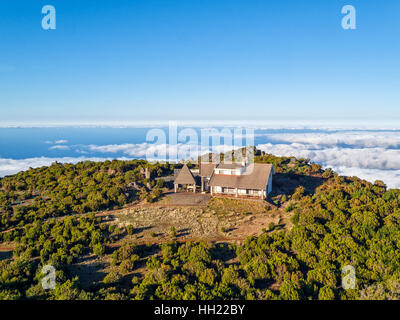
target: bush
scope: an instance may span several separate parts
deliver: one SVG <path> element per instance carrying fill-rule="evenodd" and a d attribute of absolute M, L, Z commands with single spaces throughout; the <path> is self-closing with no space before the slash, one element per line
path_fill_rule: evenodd
<path fill-rule="evenodd" d="M 174 226 L 171 226 L 170 229 L 170 234 L 172 238 L 175 238 L 176 236 L 176 231 Z"/>
<path fill-rule="evenodd" d="M 290 218 L 292 219 L 290 219 L 293 224 L 296 225 L 298 224 L 300 217 L 298 212 L 297 212 Z"/>
<path fill-rule="evenodd" d="M 165 181 L 162 179 L 158 179 L 156 185 L 157 188 L 163 188 L 165 184 Z"/>
<path fill-rule="evenodd" d="M 293 203 L 289 203 L 285 209 L 285 212 L 290 212 L 295 209 L 295 205 Z"/>
<path fill-rule="evenodd" d="M 105 248 L 104 244 L 98 243 L 93 246 L 93 253 L 98 256 L 103 256 L 105 253 Z"/>
<path fill-rule="evenodd" d="M 161 264 L 161 262 L 156 258 L 158 257 L 152 256 L 151 258 L 147 260 L 146 265 L 149 270 L 155 270 L 160 268 Z"/>
<path fill-rule="evenodd" d="M 299 186 L 295 191 L 292 197 L 293 200 L 299 200 L 304 196 L 305 192 L 305 190 L 303 186 Z"/>
<path fill-rule="evenodd" d="M 118 272 L 112 271 L 111 272 L 107 274 L 103 280 L 103 281 L 105 284 L 109 284 L 116 283 L 120 281 L 121 277 Z"/>
<path fill-rule="evenodd" d="M 135 286 L 139 284 L 140 284 L 140 278 L 136 276 L 133 276 L 131 281 L 134 286 Z"/>
<path fill-rule="evenodd" d="M 273 231 L 275 227 L 275 223 L 274 222 L 270 222 L 268 225 L 268 227 L 269 231 Z"/>
<path fill-rule="evenodd" d="M 321 300 L 334 300 L 335 298 L 335 294 L 333 290 L 328 286 L 324 286 L 319 290 L 318 299 Z"/>
<path fill-rule="evenodd" d="M 122 261 L 119 267 L 120 272 L 124 274 L 133 271 L 134 267 L 134 264 L 132 260 L 131 259 L 127 259 Z"/>
<path fill-rule="evenodd" d="M 134 233 L 134 229 L 133 225 L 128 225 L 126 228 L 127 233 L 128 235 L 132 235 Z"/>

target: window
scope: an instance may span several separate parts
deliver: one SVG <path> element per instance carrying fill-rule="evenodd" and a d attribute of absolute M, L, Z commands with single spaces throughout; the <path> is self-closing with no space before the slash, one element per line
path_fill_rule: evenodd
<path fill-rule="evenodd" d="M 234 194 L 236 193 L 234 188 L 230 188 L 226 187 L 227 188 L 223 188 L 223 192 L 227 194 Z"/>

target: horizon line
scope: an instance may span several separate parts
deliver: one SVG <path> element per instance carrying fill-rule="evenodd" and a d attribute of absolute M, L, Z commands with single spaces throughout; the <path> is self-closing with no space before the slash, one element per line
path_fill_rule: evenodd
<path fill-rule="evenodd" d="M 245 127 L 253 129 L 311 129 L 364 130 L 400 130 L 400 126 L 399 121 L 393 121 L 361 120 L 357 121 L 351 120 L 324 120 L 246 120 L 242 121 L 238 120 L 147 120 L 125 121 L 97 121 L 93 122 L 81 121 L 69 121 L 62 122 L 58 121 L 38 122 L 31 121 L 31 122 L 0 122 L 0 129 L 11 128 L 103 128 L 141 128 L 164 127 L 168 127 L 170 123 L 175 123 L 179 126 L 186 127 L 195 127 L 199 128 L 210 127 Z"/>

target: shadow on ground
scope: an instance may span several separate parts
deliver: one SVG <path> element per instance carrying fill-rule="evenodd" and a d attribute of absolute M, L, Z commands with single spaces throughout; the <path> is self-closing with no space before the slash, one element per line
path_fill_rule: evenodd
<path fill-rule="evenodd" d="M 3 260 L 12 258 L 13 253 L 11 249 L 10 251 L 0 251 L 0 261 Z"/>
<path fill-rule="evenodd" d="M 171 204 L 176 205 L 207 205 L 207 204 L 211 197 L 211 195 L 209 194 L 196 193 L 188 192 L 180 191 L 182 192 L 173 193 L 175 192 L 169 192 L 164 195 L 167 196 L 171 199 Z"/>
<path fill-rule="evenodd" d="M 273 191 L 272 196 L 282 194 L 290 195 L 294 193 L 294 191 L 300 186 L 304 186 L 306 193 L 314 194 L 317 188 L 323 184 L 323 183 L 328 180 L 323 178 L 305 175 L 301 175 L 288 173 L 278 173 L 274 176 L 273 183 Z"/>
<path fill-rule="evenodd" d="M 68 269 L 70 273 L 74 276 L 79 276 L 79 281 L 83 289 L 89 289 L 94 283 L 102 281 L 107 274 L 104 270 L 108 265 L 99 260 L 97 256 L 92 255 L 90 256 L 85 256 L 80 259 L 76 264 L 68 265 Z"/>

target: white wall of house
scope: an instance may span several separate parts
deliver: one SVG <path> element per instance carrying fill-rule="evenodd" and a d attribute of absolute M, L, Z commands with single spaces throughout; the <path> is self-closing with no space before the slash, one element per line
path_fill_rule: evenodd
<path fill-rule="evenodd" d="M 272 183 L 271 185 L 271 189 L 266 189 L 269 187 L 269 183 L 264 190 L 246 189 L 237 189 L 237 194 L 240 196 L 247 196 L 245 195 L 256 197 L 260 197 L 264 198 L 266 197 L 268 193 L 272 191 Z M 214 193 L 226 194 L 235 195 L 236 193 L 236 189 L 234 188 L 229 188 L 218 186 L 214 186 L 211 191 Z"/>

